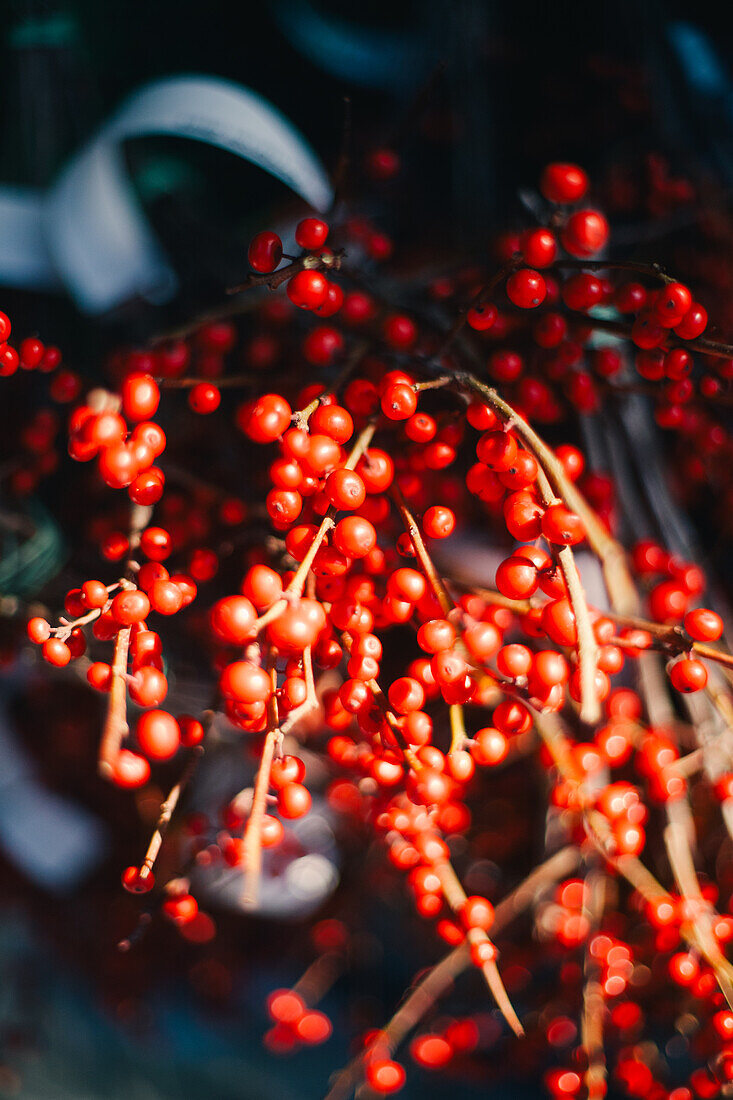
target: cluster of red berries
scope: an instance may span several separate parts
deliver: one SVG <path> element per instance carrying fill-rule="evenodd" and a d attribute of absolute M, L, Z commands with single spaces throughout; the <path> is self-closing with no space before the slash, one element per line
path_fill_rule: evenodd
<path fill-rule="evenodd" d="M 115 655 L 87 661 L 87 680 L 116 707 L 140 709 L 129 736 L 124 722 L 107 774 L 120 788 L 140 787 L 181 749 L 206 749 L 206 720 L 161 709 L 168 692 L 161 637 L 146 620 L 184 610 L 220 569 L 212 533 L 217 523 L 233 529 L 256 520 L 257 539 L 235 580 L 205 604 L 219 716 L 259 759 L 256 782 L 210 817 L 189 817 L 185 851 L 194 863 L 250 868 L 250 851 L 281 845 L 287 822 L 307 814 L 312 802 L 304 758 L 282 739 L 295 730 L 319 753 L 333 774 L 326 792 L 331 808 L 360 820 L 380 837 L 416 911 L 451 949 L 465 944 L 467 957 L 495 994 L 503 960 L 491 937 L 495 907 L 484 893 L 465 894 L 452 861 L 471 849 L 475 807 L 502 765 L 522 759 L 540 763 L 557 833 L 620 891 L 625 867 L 630 884 L 623 904 L 591 913 L 587 879 L 566 876 L 534 915 L 541 934 L 568 958 L 583 953 L 604 1013 L 622 1035 L 642 1025 L 633 996 L 654 951 L 663 957 L 667 980 L 697 1000 L 719 1048 L 690 1079 L 695 1096 L 719 1095 L 732 1063 L 731 1015 L 722 1005 L 733 924 L 702 879 L 694 896 L 679 882 L 668 892 L 639 861 L 656 858 L 657 819 L 710 785 L 726 813 L 733 804 L 733 764 L 702 773 L 683 758 L 677 728 L 654 720 L 644 689 L 629 687 L 638 661 L 664 659 L 673 689 L 667 705 L 685 715 L 683 694 L 703 691 L 714 668 L 731 662 L 721 647 L 723 619 L 698 604 L 706 588 L 702 571 L 651 541 L 638 543 L 627 558 L 634 596 L 647 595 L 650 619 L 619 613 L 615 606 L 589 607 L 574 552 L 624 555 L 614 538 L 615 487 L 572 443 L 549 449 L 533 426 L 595 411 L 606 393 L 631 376 L 658 387 L 658 422 L 694 436 L 702 455 L 730 446 L 707 415 L 694 417 L 690 401 L 712 387 L 690 388 L 708 316 L 687 287 L 654 269 L 630 283 L 626 265 L 595 259 L 611 242 L 608 221 L 587 200 L 589 179 L 578 165 L 551 164 L 539 180 L 547 222 L 500 241 L 501 271 L 482 288 L 476 271 L 433 282 L 426 292 L 443 306 L 469 302 L 448 331 L 424 311 L 399 308 L 339 275 L 353 253 L 371 263 L 387 259 L 392 245 L 362 218 L 348 220 L 336 249 L 327 222 L 308 216 L 295 229 L 299 258 L 285 256 L 279 234 L 264 229 L 249 244 L 250 287 L 286 287 L 284 297 L 265 296 L 253 331 L 240 347 L 255 397 L 221 406 L 227 359 L 241 337 L 231 322 L 213 323 L 156 351 L 123 353 L 110 365 L 120 381 L 116 391 L 94 391 L 71 413 L 69 451 L 146 513 L 128 535 L 102 521 L 94 527 L 105 561 L 128 561 L 123 578 L 87 581 L 67 593 L 59 626 L 34 615 L 27 630 L 50 664 L 61 667 L 112 641 Z M 247 443 L 267 448 L 267 461 L 255 462 L 250 499 L 203 493 L 190 509 L 165 488 L 166 435 L 156 420 L 170 382 L 187 386 L 189 408 L 198 414 L 226 413 Z M 294 990 L 278 990 L 268 999 L 270 1050 L 284 1051 L 326 1041 L 332 1024 Z M 478 1047 L 475 1023 L 463 1019 L 419 1034 L 409 1048 L 416 1064 L 434 1070 Z M 687 1086 L 669 1092 L 645 1048 L 621 1043 L 615 1053 L 614 1078 L 628 1094 L 683 1100 Z M 579 1096 L 591 1071 L 574 1025 L 558 1031 L 553 1046 L 568 1047 L 568 1065 L 548 1071 L 546 1085 L 552 1096 Z M 371 1088 L 386 1095 L 402 1088 L 406 1074 L 381 1032 L 366 1039 L 362 1069 Z M 214 928 L 186 887 L 161 891 L 161 911 L 188 939 L 204 941 Z M 474 529 L 497 551 L 494 574 L 479 588 L 462 574 L 455 535 Z M 323 375 L 318 381 L 261 385 L 294 349 Z M 53 350 L 25 340 L 18 355 L 4 343 L 3 361 L 46 370 Z M 126 869 L 122 882 L 131 892 L 148 892 L 156 883 L 149 865 Z M 368 164 L 373 179 L 389 180 L 400 168 L 390 150 L 378 150 Z M 186 546 L 185 521 L 195 532 L 187 565 L 172 574 L 164 564 Z M 610 326 L 614 337 L 603 347 L 596 338 Z M 11 331 L 0 314 L 0 339 Z"/>

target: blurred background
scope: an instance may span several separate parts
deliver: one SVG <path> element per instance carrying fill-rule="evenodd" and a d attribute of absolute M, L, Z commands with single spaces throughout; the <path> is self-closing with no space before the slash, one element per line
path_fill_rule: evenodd
<path fill-rule="evenodd" d="M 613 210 L 618 249 L 692 273 L 711 314 L 731 336 L 733 309 L 729 287 L 733 169 L 733 24 L 723 6 L 651 0 L 588 5 L 424 0 L 403 3 L 294 0 L 257 4 L 158 0 L 153 4 L 7 0 L 0 39 L 0 305 L 23 335 L 36 331 L 64 349 L 65 360 L 93 380 L 119 344 L 140 346 L 222 301 L 225 289 L 247 276 L 246 245 L 254 230 L 302 217 L 316 194 L 327 195 L 348 124 L 356 206 L 394 238 L 396 270 L 446 268 L 458 258 L 486 260 L 495 231 L 528 224 L 538 172 L 549 159 L 582 163 Z M 115 946 L 133 930 L 140 905 L 119 892 L 119 868 L 138 859 L 156 812 L 155 789 L 136 818 L 130 796 L 106 789 L 93 774 L 100 708 L 83 685 L 37 673 L 32 663 L 16 656 L 17 623 L 3 625 L 5 669 L 0 680 L 0 1095 L 34 1098 L 314 1098 L 324 1096 L 330 1072 L 348 1060 L 352 1036 L 386 1020 L 417 970 L 439 956 L 432 932 L 399 904 L 400 883 L 358 835 L 317 805 L 315 833 L 297 838 L 299 857 L 321 859 L 320 887 L 310 897 L 271 866 L 273 908 L 261 918 L 245 917 L 225 896 L 211 900 L 218 935 L 193 944 L 155 921 L 127 954 Z M 181 86 L 172 108 L 180 124 L 155 133 L 138 118 L 115 132 L 115 114 L 151 81 L 190 75 L 216 77 L 251 90 L 290 124 L 282 155 L 301 158 L 300 186 L 267 169 L 267 115 L 248 132 L 249 158 L 223 148 L 203 96 Z M 0 487 L 3 534 L 0 593 L 7 602 L 41 590 L 67 566 L 66 548 L 80 516 L 78 499 L 58 507 L 59 479 L 50 478 L 27 505 L 37 538 L 29 556 Z M 475 889 L 500 896 L 506 889 L 499 862 L 518 878 L 533 864 L 537 836 L 532 779 L 509 767 L 480 823 L 486 855 L 470 870 Z M 279 1058 L 264 1048 L 266 992 L 294 984 L 331 937 L 337 966 L 323 1005 L 336 1026 L 324 1046 Z M 485 1048 L 502 1059 L 503 1084 L 490 1057 L 469 1059 L 454 1076 L 411 1070 L 402 1096 L 442 1096 L 537 1096 L 543 1053 L 525 1047 L 521 1067 L 508 1060 L 494 1013 L 487 1004 L 481 1023 Z M 112 233 L 107 267 L 131 272 L 125 291 L 96 297 L 83 285 L 84 261 L 99 247 L 89 212 L 92 182 L 108 225 L 141 225 L 150 253 L 136 268 Z M 375 196 L 359 192 L 359 167 L 369 151 L 386 144 L 398 149 L 404 172 Z M 730 546 L 699 500 L 696 532 L 718 573 L 724 574 Z M 180 654 L 179 698 L 205 706 L 194 654 Z M 12 425 L 26 396 L 2 389 L 3 462 L 12 461 Z M 648 185 L 661 177 L 684 181 L 668 208 L 648 209 Z M 467 974 L 450 1005 L 456 1016 L 481 1000 L 479 980 Z M 518 948 L 506 982 L 520 1001 L 530 975 Z M 215 755 L 199 798 L 234 781 Z M 105 152 L 76 186 L 72 169 L 90 148 Z M 193 122 L 211 130 L 212 143 L 184 136 Z M 701 231 L 713 240 L 702 268 L 695 250 Z M 524 1012 L 539 1012 L 544 974 L 533 973 L 538 1001 Z M 95 576 L 92 550 L 74 569 Z M 342 927 L 352 929 L 344 963 Z M 316 933 L 304 920 L 316 911 Z"/>

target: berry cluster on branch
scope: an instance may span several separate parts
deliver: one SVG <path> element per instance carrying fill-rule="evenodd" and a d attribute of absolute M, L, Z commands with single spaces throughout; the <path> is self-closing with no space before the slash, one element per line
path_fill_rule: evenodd
<path fill-rule="evenodd" d="M 174 758 L 179 770 L 145 855 L 121 875 L 126 890 L 147 894 L 185 937 L 205 940 L 213 923 L 191 894 L 190 869 L 214 862 L 242 869 L 245 906 L 256 907 L 264 851 L 281 845 L 289 823 L 309 813 L 312 797 L 301 745 L 328 763 L 330 805 L 378 838 L 415 908 L 450 951 L 413 989 L 391 1022 L 365 1037 L 356 1060 L 333 1080 L 328 1098 L 347 1097 L 363 1078 L 377 1094 L 396 1093 L 406 1080 L 397 1049 L 416 1028 L 409 1055 L 419 1066 L 436 1071 L 480 1048 L 479 1031 L 470 1016 L 433 1029 L 425 1022 L 461 971 L 474 967 L 518 1043 L 526 1033 L 523 1011 L 502 978 L 501 936 L 529 908 L 539 940 L 551 943 L 582 974 L 573 1020 L 553 1024 L 545 1083 L 552 1097 L 602 1097 L 609 1077 L 629 1095 L 681 1100 L 727 1094 L 733 1081 L 733 968 L 726 955 L 733 931 L 725 895 L 733 886 L 727 870 L 718 886 L 699 873 L 690 794 L 709 799 L 722 831 L 733 830 L 732 658 L 725 644 L 723 618 L 705 603 L 705 575 L 649 539 L 626 549 L 616 535 L 619 504 L 612 479 L 591 468 L 575 443 L 549 446 L 542 433 L 597 413 L 614 394 L 651 393 L 657 425 L 680 436 L 701 470 L 732 450 L 722 410 L 733 378 L 733 349 L 706 336 L 708 315 L 687 286 L 653 264 L 599 258 L 613 242 L 606 216 L 587 202 L 588 178 L 578 165 L 551 164 L 539 180 L 547 222 L 502 240 L 503 264 L 495 274 L 474 269 L 415 288 L 407 304 L 380 288 L 378 270 L 392 252 L 389 238 L 360 217 L 336 225 L 308 216 L 295 229 L 299 256 L 287 256 L 275 231 L 261 230 L 248 247 L 252 273 L 231 301 L 256 300 L 244 375 L 226 371 L 241 334 L 229 319 L 208 319 L 189 334 L 117 357 L 118 385 L 91 390 L 69 416 L 68 455 L 127 498 L 128 526 L 99 522 L 94 531 L 105 566 L 66 594 L 63 617 L 31 616 L 27 634 L 52 667 L 78 667 L 107 703 L 98 759 L 101 776 L 125 790 L 146 786 L 154 769 Z M 465 891 L 461 871 L 473 839 L 473 810 L 487 795 L 487 777 L 516 760 L 542 773 L 555 848 L 538 854 L 538 867 L 503 900 Z M 235 425 L 252 470 L 253 491 L 237 497 L 207 482 L 205 467 L 168 468 L 161 413 L 185 389 L 189 416 L 226 418 Z M 214 729 L 256 751 L 255 778 L 213 818 L 191 814 L 176 837 L 181 874 L 157 885 L 153 867 Z M 196 715 L 167 709 L 166 619 L 205 614 L 210 637 L 211 706 Z M 673 1082 L 662 1057 L 643 1042 L 646 986 L 661 977 L 671 997 L 693 1007 L 701 1027 L 690 1081 Z M 271 1050 L 327 1041 L 332 1025 L 315 1003 L 335 979 L 323 955 L 303 989 L 279 990 L 268 1000 Z M 0 373 L 55 370 L 50 397 L 75 402 L 84 384 L 35 338 L 10 347 L 10 321 L 0 314 Z M 217 526 L 254 529 L 236 591 L 215 595 Z M 166 506 L 168 478 L 202 491 L 196 543 L 187 542 L 186 520 Z M 458 538 L 475 531 L 499 563 L 477 584 L 462 572 Z M 59 419 L 46 409 L 29 429 L 28 446 L 39 458 L 51 454 Z M 321 376 L 303 387 L 303 370 L 274 372 L 283 345 Z M 606 596 L 591 600 L 585 578 L 591 557 L 601 565 Z M 392 178 L 400 161 L 386 149 L 373 161 L 376 179 Z"/>

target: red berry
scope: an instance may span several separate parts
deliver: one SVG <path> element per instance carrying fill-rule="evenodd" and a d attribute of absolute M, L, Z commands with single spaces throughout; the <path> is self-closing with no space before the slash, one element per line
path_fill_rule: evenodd
<path fill-rule="evenodd" d="M 428 538 L 441 539 L 449 537 L 455 528 L 455 516 L 451 509 L 437 505 L 428 508 L 423 517 L 423 531 Z"/>
<path fill-rule="evenodd" d="M 130 866 L 126 868 L 121 877 L 122 884 L 125 889 L 132 893 L 146 893 L 153 889 L 155 882 L 155 878 L 152 872 L 148 872 L 146 878 L 141 876 L 140 868 L 136 866 Z"/>
<path fill-rule="evenodd" d="M 309 217 L 299 222 L 296 228 L 295 235 L 296 243 L 302 248 L 309 251 L 319 249 L 324 245 L 328 235 L 329 227 L 327 223 L 317 218 Z"/>
<path fill-rule="evenodd" d="M 404 1085 L 406 1076 L 404 1069 L 399 1063 L 389 1060 L 380 1059 L 368 1062 L 365 1073 L 366 1079 L 371 1088 L 380 1093 L 389 1094 L 399 1091 Z"/>
<path fill-rule="evenodd" d="M 122 748 L 112 766 L 111 780 L 117 786 L 123 789 L 136 789 L 146 784 L 150 776 L 150 766 L 147 760 L 138 754 Z"/>
<path fill-rule="evenodd" d="M 40 645 L 46 642 L 51 636 L 51 628 L 49 623 L 43 617 L 34 617 L 29 620 L 26 628 L 29 639 L 34 643 Z"/>
<path fill-rule="evenodd" d="M 251 403 L 241 407 L 237 415 L 237 423 L 249 438 L 258 443 L 267 443 L 272 442 L 285 432 L 292 418 L 292 410 L 287 401 L 278 394 L 266 394 Z"/>
<path fill-rule="evenodd" d="M 381 409 L 390 420 L 406 420 L 414 414 L 417 406 L 417 395 L 412 386 L 405 383 L 395 383 L 385 389 L 381 399 Z"/>
<path fill-rule="evenodd" d="M 540 189 L 544 197 L 553 203 L 572 203 L 581 199 L 588 189 L 589 182 L 588 177 L 584 170 L 575 164 L 565 163 L 552 163 L 544 169 L 540 183 Z"/>
<path fill-rule="evenodd" d="M 536 271 L 526 268 L 513 273 L 507 280 L 506 291 L 511 302 L 518 307 L 528 309 L 537 307 L 544 301 L 546 294 L 546 286 L 544 278 Z"/>
<path fill-rule="evenodd" d="M 180 742 L 180 729 L 174 717 L 166 711 L 154 709 L 142 714 L 138 720 L 136 731 L 137 741 L 145 755 L 154 760 L 166 760 L 171 758 L 179 748 Z"/>
<path fill-rule="evenodd" d="M 670 679 L 674 687 L 679 691 L 686 693 L 691 693 L 701 690 L 706 686 L 708 678 L 707 669 L 702 662 L 694 659 L 684 658 L 673 665 L 670 671 Z"/>
<path fill-rule="evenodd" d="M 609 235 L 609 226 L 603 215 L 596 211 L 590 210 L 585 210 L 572 213 L 560 235 L 564 248 L 572 255 L 583 257 L 590 256 L 602 249 L 606 243 Z"/>
<path fill-rule="evenodd" d="M 252 635 L 252 629 L 257 617 L 255 609 L 251 601 L 244 596 L 230 596 L 221 599 L 214 604 L 210 614 L 210 620 L 212 628 L 217 637 L 229 645 L 243 645 Z"/>
<path fill-rule="evenodd" d="M 488 331 L 494 324 L 497 317 L 497 308 L 491 303 L 484 304 L 471 307 L 468 311 L 466 319 L 469 326 L 476 331 Z"/>
<path fill-rule="evenodd" d="M 343 468 L 332 472 L 326 480 L 325 491 L 332 505 L 340 510 L 354 510 L 360 507 L 366 498 L 366 490 L 363 480 L 357 472 Z"/>
<path fill-rule="evenodd" d="M 296 819 L 305 815 L 311 807 L 312 798 L 306 787 L 299 783 L 286 783 L 279 791 L 278 800 L 278 810 L 281 816 L 290 819 Z"/>
<path fill-rule="evenodd" d="M 674 328 L 675 334 L 682 339 L 689 340 L 695 339 L 703 333 L 707 325 L 708 316 L 705 308 L 698 303 L 694 302 L 691 307 L 681 320 Z"/>
<path fill-rule="evenodd" d="M 550 542 L 560 545 L 575 545 L 583 540 L 585 533 L 583 522 L 577 514 L 567 509 L 564 505 L 557 503 L 548 506 L 542 518 L 541 524 L 544 537 Z"/>
<path fill-rule="evenodd" d="M 191 388 L 188 398 L 189 407 L 195 412 L 202 415 L 213 413 L 219 406 L 221 401 L 221 393 L 217 386 L 210 383 L 200 382 Z"/>
<path fill-rule="evenodd" d="M 303 270 L 292 276 L 287 285 L 287 294 L 293 304 L 300 308 L 310 310 L 318 309 L 325 302 L 328 292 L 328 284 L 326 278 L 319 272 L 312 270 Z"/>
<path fill-rule="evenodd" d="M 716 613 L 710 609 L 700 608 L 689 612 L 684 616 L 683 625 L 688 634 L 697 641 L 706 642 L 716 640 L 722 636 L 724 625 L 722 618 Z"/>
<path fill-rule="evenodd" d="M 523 257 L 532 268 L 542 268 L 550 265 L 555 258 L 557 250 L 557 244 L 555 236 L 549 229 L 537 228 L 524 233 L 520 239 Z"/>
<path fill-rule="evenodd" d="M 408 317 L 403 315 L 394 315 L 384 322 L 383 330 L 386 341 L 393 347 L 399 350 L 407 350 L 415 343 L 417 332 L 414 322 Z"/>
<path fill-rule="evenodd" d="M 142 373 L 135 373 L 127 376 L 123 382 L 121 390 L 123 412 L 128 419 L 134 421 L 141 421 L 150 419 L 155 413 L 158 407 L 160 399 L 159 387 L 151 375 Z"/>
<path fill-rule="evenodd" d="M 271 273 L 277 268 L 282 258 L 282 243 L 278 235 L 271 231 L 262 231 L 253 237 L 248 250 L 248 262 L 253 269 L 260 273 Z"/>

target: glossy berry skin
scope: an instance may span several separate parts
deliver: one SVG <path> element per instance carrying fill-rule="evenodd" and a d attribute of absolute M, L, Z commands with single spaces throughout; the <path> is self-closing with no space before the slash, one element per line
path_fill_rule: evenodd
<path fill-rule="evenodd" d="M 554 261 L 557 251 L 557 242 L 553 233 L 549 229 L 540 228 L 531 230 L 523 234 L 520 241 L 524 259 L 533 268 L 542 268 L 548 266 Z"/>
<path fill-rule="evenodd" d="M 363 481 L 359 474 L 354 471 L 346 469 L 339 469 L 331 473 L 326 480 L 325 491 L 331 504 L 339 510 L 354 510 L 361 506 L 366 498 L 366 489 Z"/>
<path fill-rule="evenodd" d="M 311 807 L 311 795 L 307 788 L 301 784 L 296 782 L 287 783 L 280 789 L 278 797 L 278 812 L 287 819 L 296 819 L 305 815 Z"/>
<path fill-rule="evenodd" d="M 585 171 L 575 164 L 558 162 L 548 165 L 543 171 L 540 182 L 540 190 L 543 196 L 551 202 L 561 204 L 578 202 L 585 194 L 589 185 L 588 177 Z"/>
<path fill-rule="evenodd" d="M 146 893 L 152 890 L 155 884 L 155 878 L 151 871 L 144 879 L 140 873 L 140 868 L 136 866 L 129 866 L 123 873 L 121 879 L 124 889 L 129 892 L 139 894 Z"/>
<path fill-rule="evenodd" d="M 144 620 L 150 612 L 150 601 L 147 595 L 139 590 L 120 592 L 112 601 L 111 610 L 113 616 L 122 626 L 128 626 Z"/>
<path fill-rule="evenodd" d="M 701 608 L 689 612 L 684 616 L 683 625 L 688 634 L 697 641 L 706 642 L 717 640 L 722 636 L 724 625 L 722 618 L 712 610 Z"/>
<path fill-rule="evenodd" d="M 706 686 L 708 678 L 707 670 L 702 662 L 694 659 L 684 658 L 673 665 L 669 673 L 672 684 L 677 690 L 686 693 L 693 693 L 701 690 Z"/>
<path fill-rule="evenodd" d="M 708 317 L 707 312 L 703 306 L 698 303 L 694 302 L 691 307 L 674 329 L 676 335 L 685 340 L 693 340 L 702 335 L 707 325 Z"/>
<path fill-rule="evenodd" d="M 384 414 L 391 420 L 406 420 L 414 414 L 417 407 L 417 395 L 412 386 L 404 383 L 395 383 L 387 388 L 381 397 L 381 407 Z"/>
<path fill-rule="evenodd" d="M 287 401 L 278 394 L 266 394 L 243 408 L 238 416 L 238 422 L 249 438 L 258 443 L 267 443 L 272 442 L 285 432 L 291 421 L 292 411 Z"/>
<path fill-rule="evenodd" d="M 436 1070 L 447 1064 L 453 1056 L 453 1051 L 446 1039 L 439 1035 L 424 1034 L 415 1038 L 410 1046 L 410 1053 L 416 1063 L 426 1069 Z"/>
<path fill-rule="evenodd" d="M 317 218 L 310 217 L 302 220 L 296 227 L 295 236 L 296 243 L 302 248 L 309 251 L 321 248 L 328 237 L 329 227 L 327 223 Z"/>
<path fill-rule="evenodd" d="M 423 517 L 423 531 L 428 538 L 441 539 L 449 537 L 455 528 L 455 516 L 451 509 L 438 505 L 428 508 Z"/>
<path fill-rule="evenodd" d="M 495 323 L 497 316 L 497 309 L 493 304 L 489 303 L 471 307 L 468 311 L 466 319 L 469 326 L 475 331 L 488 331 Z"/>
<path fill-rule="evenodd" d="M 656 317 L 664 327 L 671 328 L 680 323 L 688 312 L 693 304 L 692 296 L 688 288 L 679 282 L 670 282 L 663 286 L 654 304 L 653 310 Z"/>
<path fill-rule="evenodd" d="M 466 928 L 479 928 L 485 932 L 491 927 L 494 921 L 494 908 L 488 900 L 481 896 L 476 895 L 467 897 L 461 909 L 461 920 Z"/>
<path fill-rule="evenodd" d="M 596 211 L 590 210 L 583 210 L 571 215 L 561 233 L 561 240 L 564 248 L 572 255 L 580 257 L 589 257 L 601 250 L 607 242 L 609 234 L 609 228 L 608 223 L 603 215 Z"/>
<path fill-rule="evenodd" d="M 114 784 L 122 789 L 129 790 L 136 789 L 143 786 L 148 782 L 150 775 L 150 765 L 144 757 L 127 749 L 122 748 L 113 764 L 111 779 Z"/>
<path fill-rule="evenodd" d="M 49 639 L 51 635 L 51 627 L 47 620 L 40 617 L 34 617 L 29 620 L 26 628 L 29 639 L 36 644 L 41 645 Z"/>
<path fill-rule="evenodd" d="M 221 402 L 221 393 L 217 386 L 210 383 L 200 382 L 190 390 L 188 398 L 189 407 L 195 412 L 201 415 L 207 415 L 213 413 L 219 406 Z"/>
<path fill-rule="evenodd" d="M 574 545 L 582 541 L 585 533 L 583 524 L 579 516 L 561 504 L 554 504 L 547 507 L 542 519 L 542 533 L 549 542 L 560 545 Z"/>
<path fill-rule="evenodd" d="M 311 310 L 318 309 L 325 302 L 328 292 L 328 284 L 326 278 L 319 272 L 312 270 L 302 270 L 294 275 L 287 284 L 287 294 L 293 304 L 302 309 Z"/>
<path fill-rule="evenodd" d="M 510 469 L 515 461 L 518 449 L 516 439 L 510 432 L 496 431 L 490 431 L 481 436 L 477 445 L 476 451 L 478 459 L 490 469 L 499 472 L 504 472 Z"/>
<path fill-rule="evenodd" d="M 128 419 L 135 422 L 147 420 L 154 416 L 159 404 L 160 398 L 159 388 L 153 377 L 148 374 L 136 373 L 130 375 L 124 380 L 121 391 L 123 412 Z"/>
<path fill-rule="evenodd" d="M 384 337 L 391 346 L 399 350 L 407 350 L 414 344 L 417 337 L 417 332 L 415 324 L 409 317 L 402 315 L 394 315 L 386 320 L 383 327 Z"/>
<path fill-rule="evenodd" d="M 376 531 L 371 522 L 361 517 L 352 516 L 340 520 L 333 532 L 332 541 L 334 546 L 347 557 L 358 558 L 366 557 L 374 548 L 377 540 Z"/>
<path fill-rule="evenodd" d="M 214 604 L 210 614 L 210 620 L 212 629 L 218 638 L 227 644 L 236 645 L 242 645 L 252 636 L 252 632 L 257 616 L 255 608 L 249 599 L 244 596 L 229 596 L 221 599 Z"/>
<path fill-rule="evenodd" d="M 524 599 L 530 597 L 536 592 L 538 585 L 538 572 L 534 565 L 524 557 L 510 557 L 502 562 L 497 569 L 496 576 L 496 586 L 501 593 L 509 598 L 516 599 Z"/>
<path fill-rule="evenodd" d="M 513 273 L 507 281 L 506 290 L 510 301 L 519 308 L 526 309 L 537 308 L 544 300 L 546 296 L 546 282 L 540 273 L 526 268 Z"/>
<path fill-rule="evenodd" d="M 249 246 L 248 253 L 248 263 L 256 272 L 265 274 L 274 272 L 281 260 L 283 251 L 282 243 L 278 235 L 271 231 L 262 231 L 254 236 Z"/>
<path fill-rule="evenodd" d="M 176 752 L 180 745 L 180 729 L 174 717 L 166 711 L 154 709 L 142 714 L 138 720 L 136 731 L 137 740 L 143 753 L 152 760 L 159 761 L 170 759 Z"/>

